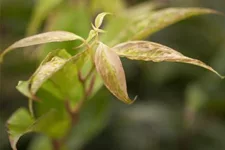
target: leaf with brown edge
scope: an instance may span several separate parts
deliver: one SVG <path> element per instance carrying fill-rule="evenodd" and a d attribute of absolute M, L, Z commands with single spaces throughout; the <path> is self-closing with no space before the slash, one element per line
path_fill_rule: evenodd
<path fill-rule="evenodd" d="M 81 37 L 73 33 L 64 31 L 50 31 L 52 32 L 48 32 L 35 35 L 22 39 L 16 42 L 10 46 L 0 54 L 0 62 L 2 62 L 2 60 L 5 54 L 9 52 L 14 49 L 19 48 L 26 47 L 34 45 L 42 44 L 46 43 L 57 42 L 69 41 L 76 40 L 84 41 L 85 40 Z"/>
<path fill-rule="evenodd" d="M 212 68 L 201 61 L 196 59 L 190 58 L 185 56 L 179 52 L 176 51 L 168 47 L 157 43 L 145 41 L 129 41 L 131 42 L 127 42 L 116 45 L 113 49 L 117 54 L 123 57 L 126 57 L 133 60 L 140 60 L 158 62 L 166 61 L 169 62 L 175 62 L 186 63 L 202 67 L 213 72 L 223 79 L 225 77 L 221 75 Z"/>
<path fill-rule="evenodd" d="M 96 68 L 98 72 L 101 76 L 103 80 L 105 85 L 111 93 L 112 93 L 120 100 L 128 104 L 131 104 L 133 101 L 128 97 L 127 90 L 125 74 L 123 68 L 121 61 L 118 55 L 109 48 L 109 47 L 102 43 L 99 43 L 99 45 L 96 51 L 95 58 L 95 62 Z"/>
<path fill-rule="evenodd" d="M 137 32 L 134 32 L 134 36 L 129 39 L 135 40 L 138 40 L 146 38 L 156 32 L 168 26 L 185 19 L 195 16 L 206 14 L 220 14 L 220 13 L 216 11 L 211 9 L 202 8 L 198 8 L 192 7 L 194 8 L 168 8 L 160 10 L 150 14 L 145 20 L 149 21 L 148 22 L 145 27 L 143 25 L 143 28 Z"/>

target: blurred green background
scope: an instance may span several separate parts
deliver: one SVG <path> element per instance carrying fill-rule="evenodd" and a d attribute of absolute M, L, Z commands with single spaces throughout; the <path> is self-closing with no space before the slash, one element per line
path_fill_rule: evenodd
<path fill-rule="evenodd" d="M 132 105 L 126 105 L 119 101 L 114 97 L 103 87 L 98 93 L 96 97 L 96 101 L 110 101 L 109 106 L 105 107 L 104 115 L 107 121 L 92 122 L 85 126 L 93 126 L 97 124 L 102 124 L 96 130 L 95 136 L 86 140 L 82 139 L 86 137 L 81 133 L 71 138 L 71 144 L 76 143 L 78 138 L 78 144 L 72 149 L 93 150 L 105 149 L 110 150 L 171 150 L 225 150 L 225 82 L 212 73 L 201 68 L 186 64 L 141 62 L 133 61 L 122 59 L 126 74 L 129 94 L 132 97 L 138 95 L 137 101 Z M 55 5 L 51 12 L 46 14 L 47 19 L 37 12 L 44 14 L 48 4 L 42 6 L 42 10 L 37 11 L 38 0 L 1 0 L 0 3 L 0 37 L 0 49 L 2 50 L 15 41 L 29 34 L 33 34 L 36 32 L 59 29 L 74 32 L 79 35 L 86 37 L 90 28 L 90 23 L 98 12 L 109 11 L 117 13 L 128 7 L 133 7 L 146 0 L 92 0 L 55 0 Z M 188 56 L 199 59 L 215 68 L 219 72 L 224 75 L 225 73 L 225 16 L 205 15 L 188 19 L 166 28 L 155 34 L 148 39 L 168 46 L 178 50 Z M 10 149 L 5 124 L 10 115 L 18 108 L 27 105 L 27 99 L 18 92 L 15 88 L 19 80 L 26 80 L 35 70 L 40 62 L 40 52 L 36 50 L 32 51 L 29 49 L 19 50 L 9 54 L 6 58 L 4 63 L 1 67 L 0 100 L 0 150 L 6 150 Z M 204 7 L 213 9 L 225 13 L 225 0 L 158 0 L 165 7 Z M 21 138 L 18 144 L 18 150 L 33 150 L 32 143 L 37 146 L 41 146 L 44 142 L 38 141 L 40 135 L 34 134 L 28 134 Z M 52 44 L 42 47 L 43 52 L 41 55 L 46 55 L 48 49 L 65 48 L 69 48 L 77 43 L 66 43 L 62 44 Z M 44 21 L 42 23 L 32 22 L 38 26 L 32 28 L 28 28 L 34 16 Z M 95 101 L 92 100 L 93 106 L 95 106 Z M 85 121 L 85 114 L 83 118 Z"/>

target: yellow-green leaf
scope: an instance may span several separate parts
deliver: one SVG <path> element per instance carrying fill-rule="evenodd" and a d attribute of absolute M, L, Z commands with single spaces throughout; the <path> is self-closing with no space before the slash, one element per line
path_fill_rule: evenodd
<path fill-rule="evenodd" d="M 121 61 L 118 55 L 114 52 L 107 46 L 102 43 L 100 43 L 96 51 L 95 58 L 95 62 L 96 68 L 98 72 L 101 76 L 103 80 L 105 85 L 110 91 L 112 93 L 119 99 L 126 103 L 131 104 L 133 101 L 128 97 L 127 90 L 125 74 L 123 68 Z"/>
<path fill-rule="evenodd" d="M 131 42 L 127 42 L 116 45 L 113 49 L 117 54 L 123 57 L 126 57 L 133 60 L 140 60 L 158 62 L 166 61 L 169 62 L 174 62 L 187 63 L 198 66 L 202 67 L 213 72 L 219 76 L 219 77 L 223 78 L 225 77 L 221 75 L 212 68 L 201 61 L 196 59 L 190 58 L 185 56 L 179 52 L 176 51 L 168 47 L 157 43 L 145 41 L 129 41 Z"/>
<path fill-rule="evenodd" d="M 35 120 L 29 113 L 27 109 L 23 108 L 19 108 L 16 112 L 14 112 L 7 122 L 7 126 L 10 143 L 13 150 L 17 150 L 16 145 L 21 136 L 22 136 L 27 133 L 32 132 L 37 132 L 41 133 L 46 134 L 50 137 L 55 138 L 63 137 L 67 133 L 69 128 L 70 128 L 71 123 L 68 114 L 64 112 L 53 109 L 49 110 L 46 114 L 44 114 Z"/>
<path fill-rule="evenodd" d="M 25 134 L 29 132 L 30 132 L 30 126 L 33 125 L 34 121 L 34 120 L 29 113 L 25 108 L 19 108 L 9 119 L 7 122 L 8 133 L 11 146 L 13 150 L 17 150 L 16 145 L 20 137 Z"/>
<path fill-rule="evenodd" d="M 14 49 L 24 47 L 35 45 L 47 43 L 56 42 L 70 41 L 75 40 L 79 40 L 83 41 L 85 40 L 81 37 L 73 33 L 64 31 L 50 31 L 52 32 L 48 32 L 35 35 L 22 39 L 16 42 L 10 46 L 2 53 L 1 52 L 0 58 L 0 62 L 1 62 L 5 54 Z"/>
<path fill-rule="evenodd" d="M 99 14 L 98 14 L 95 20 L 95 27 L 98 28 L 102 25 L 103 20 L 105 16 L 111 14 L 111 13 L 104 12 Z"/>

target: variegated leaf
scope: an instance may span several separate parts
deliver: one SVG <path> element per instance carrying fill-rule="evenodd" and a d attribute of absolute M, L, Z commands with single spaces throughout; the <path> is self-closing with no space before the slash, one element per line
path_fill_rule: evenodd
<path fill-rule="evenodd" d="M 146 38 L 156 32 L 168 26 L 180 21 L 191 17 L 194 16 L 206 14 L 219 14 L 219 12 L 210 9 L 200 8 L 165 8 L 167 9 L 163 9 L 150 14 L 146 19 L 148 23 L 145 27 L 143 25 L 143 28 L 137 32 L 138 31 L 134 32 L 134 36 L 129 39 L 135 40 L 138 40 Z"/>
<path fill-rule="evenodd" d="M 129 41 L 131 42 L 127 42 L 116 45 L 113 49 L 117 54 L 123 57 L 126 57 L 133 60 L 140 60 L 158 62 L 166 61 L 169 62 L 174 62 L 187 63 L 202 67 L 213 72 L 219 76 L 219 77 L 223 78 L 225 77 L 221 75 L 212 68 L 201 61 L 196 59 L 194 59 L 187 57 L 180 53 L 168 47 L 157 43 L 145 41 Z"/>
<path fill-rule="evenodd" d="M 125 75 L 121 61 L 118 55 L 114 52 L 107 46 L 102 43 L 100 43 L 96 51 L 95 58 L 95 62 L 96 68 L 98 72 L 101 76 L 103 80 L 106 87 L 119 99 L 126 103 L 131 104 L 133 101 L 128 97 L 127 90 Z"/>
<path fill-rule="evenodd" d="M 127 20 L 126 28 L 116 35 L 114 40 L 110 42 L 111 45 L 115 45 L 119 42 L 124 42 L 128 40 L 139 40 L 144 39 L 161 30 L 166 27 L 171 25 L 182 20 L 189 18 L 193 16 L 201 15 L 206 14 L 217 14 L 219 13 L 215 11 L 210 9 L 198 8 L 165 8 L 167 9 L 162 9 L 158 11 L 151 11 L 143 13 L 140 15 L 136 16 L 134 15 L 131 17 L 132 19 Z M 143 9 L 138 11 L 141 12 L 145 10 Z M 157 5 L 153 7 L 153 8 L 157 6 Z M 129 21 L 132 20 L 131 22 Z"/>
<path fill-rule="evenodd" d="M 2 53 L 1 52 L 0 58 L 0 62 L 1 62 L 5 54 L 14 49 L 24 47 L 35 45 L 47 43 L 56 42 L 70 41 L 75 40 L 79 40 L 83 41 L 85 40 L 81 37 L 73 33 L 64 31 L 50 31 L 52 32 L 48 32 L 35 35 L 22 39 L 16 42 L 9 47 Z"/>

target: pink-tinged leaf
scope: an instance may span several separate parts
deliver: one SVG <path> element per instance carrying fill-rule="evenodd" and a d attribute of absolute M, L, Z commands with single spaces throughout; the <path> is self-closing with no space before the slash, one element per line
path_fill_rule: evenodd
<path fill-rule="evenodd" d="M 100 43 L 96 51 L 95 58 L 95 62 L 96 68 L 98 72 L 101 76 L 103 80 L 105 85 L 110 91 L 112 93 L 119 99 L 124 102 L 130 104 L 133 102 L 128 96 L 127 91 L 126 80 L 125 75 L 121 61 L 118 55 L 114 52 L 107 46 L 102 43 Z"/>
<path fill-rule="evenodd" d="M 196 59 L 190 58 L 185 56 L 179 52 L 176 51 L 168 47 L 157 43 L 145 41 L 129 41 L 131 42 L 127 42 L 116 45 L 113 49 L 117 54 L 123 57 L 126 57 L 133 60 L 140 60 L 158 62 L 166 61 L 169 62 L 174 62 L 187 63 L 198 66 L 202 67 L 213 72 L 219 76 L 219 77 L 223 78 L 225 77 L 221 75 L 212 68 L 201 61 Z"/>
<path fill-rule="evenodd" d="M 26 47 L 34 45 L 42 44 L 46 43 L 57 42 L 69 41 L 76 40 L 84 41 L 85 40 L 81 37 L 73 33 L 64 31 L 50 31 L 52 32 L 48 32 L 35 35 L 22 39 L 16 42 L 9 47 L 0 54 L 0 62 L 1 62 L 5 54 L 14 49 L 19 48 Z"/>

